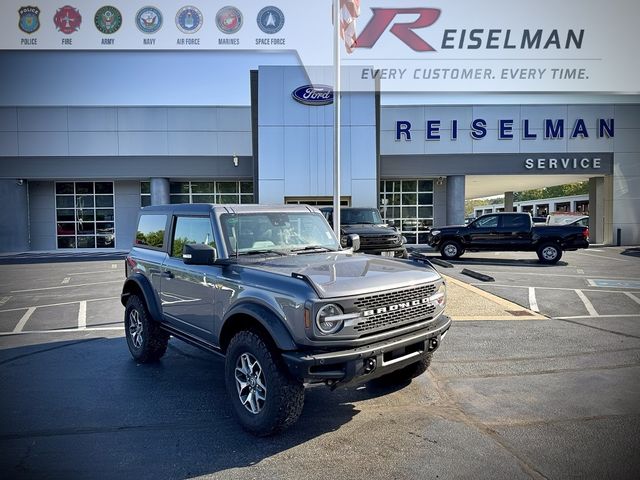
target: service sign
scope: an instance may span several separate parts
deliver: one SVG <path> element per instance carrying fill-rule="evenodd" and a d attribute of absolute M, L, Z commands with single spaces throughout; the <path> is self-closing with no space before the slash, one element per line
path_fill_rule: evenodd
<path fill-rule="evenodd" d="M 373 79 L 380 79 L 382 91 L 433 92 L 573 92 L 640 93 L 640 56 L 637 52 L 637 22 L 640 17 L 640 2 L 636 0 L 539 0 L 524 2 L 509 0 L 490 0 L 481 4 L 474 0 L 338 0 L 341 9 L 342 61 L 346 80 L 341 90 L 368 89 Z M 116 0 L 108 2 L 89 0 L 75 3 L 47 0 L 32 1 L 2 0 L 0 20 L 0 49 L 89 50 L 294 50 L 309 74 L 311 84 L 327 83 L 327 74 L 308 67 L 332 65 L 333 25 L 331 15 L 331 0 L 298 1 L 280 0 L 261 2 L 242 0 L 235 2 L 194 0 L 183 4 L 168 0 L 150 2 Z"/>

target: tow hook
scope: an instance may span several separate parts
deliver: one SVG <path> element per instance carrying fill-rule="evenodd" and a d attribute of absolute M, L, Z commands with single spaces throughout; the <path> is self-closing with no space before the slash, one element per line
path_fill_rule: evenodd
<path fill-rule="evenodd" d="M 372 357 L 365 360 L 364 367 L 364 373 L 366 374 L 370 373 L 376 369 L 377 363 L 376 358 Z"/>

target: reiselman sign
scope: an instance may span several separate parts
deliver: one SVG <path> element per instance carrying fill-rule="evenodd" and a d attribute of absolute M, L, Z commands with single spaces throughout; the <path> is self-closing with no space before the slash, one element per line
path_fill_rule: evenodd
<path fill-rule="evenodd" d="M 440 119 L 427 119 L 424 126 L 425 140 L 429 141 L 452 140 L 457 140 L 462 131 L 467 131 L 473 140 L 481 140 L 487 137 L 489 131 L 494 130 L 498 140 L 510 140 L 517 138 L 514 132 L 519 129 L 523 140 L 576 138 L 613 138 L 615 131 L 615 122 L 613 118 L 601 119 L 596 119 L 595 127 L 588 127 L 584 118 L 578 118 L 570 125 L 563 119 L 544 119 L 541 124 L 533 125 L 529 119 L 524 119 L 518 124 L 512 119 L 499 119 L 496 125 L 490 126 L 484 118 L 474 118 L 469 125 L 463 125 L 457 120 L 453 120 L 445 126 Z M 399 120 L 396 124 L 395 141 L 411 141 L 413 137 L 411 121 Z"/>

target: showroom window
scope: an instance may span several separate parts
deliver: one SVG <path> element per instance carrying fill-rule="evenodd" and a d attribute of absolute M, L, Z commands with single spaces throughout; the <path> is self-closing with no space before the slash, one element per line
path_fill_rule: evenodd
<path fill-rule="evenodd" d="M 433 225 L 433 180 L 417 179 L 419 180 L 381 180 L 380 185 L 380 212 L 387 223 L 398 228 L 411 244 L 427 242 L 428 231 Z"/>
<path fill-rule="evenodd" d="M 115 248 L 114 198 L 114 187 L 113 182 L 55 182 L 56 204 L 57 248 Z"/>
<path fill-rule="evenodd" d="M 253 182 L 241 181 L 187 181 L 183 182 L 170 182 L 170 204 L 197 203 L 236 204 L 249 204 L 254 202 L 253 191 Z M 142 207 L 151 205 L 150 182 L 141 182 L 141 203 Z"/>

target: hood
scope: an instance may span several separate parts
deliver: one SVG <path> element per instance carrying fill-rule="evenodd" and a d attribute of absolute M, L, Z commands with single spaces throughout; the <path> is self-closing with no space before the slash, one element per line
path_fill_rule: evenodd
<path fill-rule="evenodd" d="M 342 232 L 347 235 L 350 234 L 376 235 L 387 234 L 389 235 L 394 234 L 401 235 L 395 229 L 386 225 L 364 224 L 342 224 L 341 227 Z"/>
<path fill-rule="evenodd" d="M 330 253 L 302 255 L 272 258 L 252 265 L 263 271 L 289 276 L 293 274 L 304 275 L 312 284 L 318 295 L 322 298 L 333 298 L 366 294 L 378 291 L 412 286 L 418 284 L 434 281 L 442 277 L 434 270 L 420 263 L 411 263 L 362 254 Z"/>

